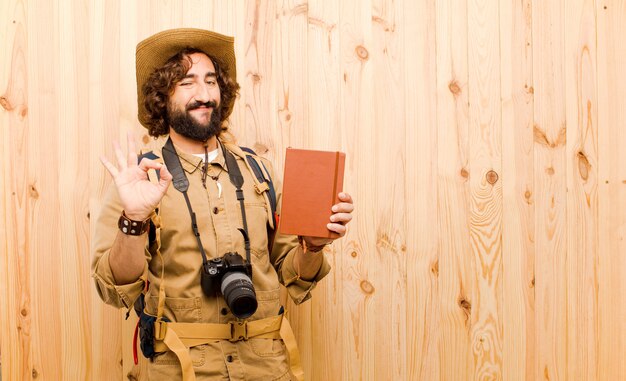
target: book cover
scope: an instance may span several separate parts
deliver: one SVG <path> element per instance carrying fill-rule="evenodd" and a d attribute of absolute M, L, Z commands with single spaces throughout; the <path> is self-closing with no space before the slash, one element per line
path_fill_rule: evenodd
<path fill-rule="evenodd" d="M 285 160 L 281 215 L 280 216 L 279 231 L 284 234 L 330 238 L 338 238 L 338 234 L 327 229 L 326 225 L 330 222 L 330 217 L 332 213 L 331 207 L 339 201 L 337 195 L 342 191 L 345 165 L 345 154 L 338 151 L 333 152 L 329 151 L 309 150 L 287 148 Z"/>

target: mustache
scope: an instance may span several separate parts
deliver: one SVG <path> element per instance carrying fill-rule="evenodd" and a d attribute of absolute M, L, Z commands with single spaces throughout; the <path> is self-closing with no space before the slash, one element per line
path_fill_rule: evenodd
<path fill-rule="evenodd" d="M 191 103 L 186 106 L 186 111 L 188 111 L 196 109 L 202 107 L 213 108 L 214 110 L 217 106 L 217 103 L 214 101 L 208 101 L 206 102 L 195 102 Z"/>

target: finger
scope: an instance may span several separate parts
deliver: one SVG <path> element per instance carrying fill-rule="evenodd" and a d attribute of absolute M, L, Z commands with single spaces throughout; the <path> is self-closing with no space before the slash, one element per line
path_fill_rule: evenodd
<path fill-rule="evenodd" d="M 345 192 L 340 192 L 338 195 L 338 197 L 341 201 L 352 204 L 353 202 L 352 196 L 349 194 Z"/>
<path fill-rule="evenodd" d="M 113 143 L 114 151 L 120 170 L 127 168 L 127 164 L 126 159 L 123 153 L 118 141 L 114 141 Z"/>
<path fill-rule="evenodd" d="M 127 156 L 127 165 L 129 166 L 136 165 L 138 160 L 137 155 L 136 149 L 135 138 L 133 133 L 129 131 L 127 134 L 127 145 L 128 149 Z"/>
<path fill-rule="evenodd" d="M 147 171 L 150 169 L 160 170 L 164 165 L 163 164 L 152 159 L 146 158 L 144 157 L 139 164 L 139 168 L 143 170 L 143 171 Z"/>
<path fill-rule="evenodd" d="M 331 214 L 330 220 L 332 223 L 336 223 L 344 225 L 351 221 L 353 217 L 350 213 L 337 213 L 332 215 Z"/>
<path fill-rule="evenodd" d="M 119 172 L 115 166 L 107 160 L 104 156 L 100 156 L 100 160 L 104 166 L 106 168 L 113 178 L 114 178 L 117 176 Z"/>
<path fill-rule="evenodd" d="M 347 230 L 346 226 L 336 223 L 330 223 L 328 224 L 327 225 L 327 229 L 337 233 L 342 237 L 344 236 Z"/>
<path fill-rule="evenodd" d="M 354 205 L 351 203 L 344 202 L 336 204 L 330 209 L 335 213 L 350 213 L 354 211 Z"/>
<path fill-rule="evenodd" d="M 164 181 L 168 183 L 171 182 L 171 181 L 173 177 L 167 168 L 165 164 L 163 164 L 160 169 L 160 177 L 161 181 Z"/>

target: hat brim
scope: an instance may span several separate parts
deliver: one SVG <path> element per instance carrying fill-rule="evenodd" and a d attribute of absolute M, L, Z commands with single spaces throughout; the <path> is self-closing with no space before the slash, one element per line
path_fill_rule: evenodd
<path fill-rule="evenodd" d="M 144 97 L 142 89 L 151 74 L 166 63 L 172 57 L 185 48 L 193 48 L 201 50 L 217 61 L 220 66 L 226 69 L 230 77 L 236 80 L 236 63 L 234 49 L 234 38 L 206 30 L 190 28 L 180 28 L 160 32 L 142 41 L 137 45 L 136 54 L 137 97 L 138 105 L 138 120 L 144 127 L 148 128 L 148 115 L 144 105 Z M 225 120 L 231 114 L 233 105 L 226 105 L 222 115 Z"/>

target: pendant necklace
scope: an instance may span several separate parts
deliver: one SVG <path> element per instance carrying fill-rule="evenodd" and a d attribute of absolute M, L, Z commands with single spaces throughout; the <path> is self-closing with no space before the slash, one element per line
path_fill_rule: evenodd
<path fill-rule="evenodd" d="M 208 174 L 208 149 L 207 145 L 204 146 L 205 150 L 205 157 L 203 170 L 202 183 L 204 188 L 206 189 L 206 176 L 208 176 L 213 180 L 215 181 L 217 187 L 218 193 L 218 198 L 221 198 L 222 190 L 222 186 L 220 182 L 219 181 L 219 176 L 223 170 L 223 167 L 217 175 L 213 176 Z"/>

